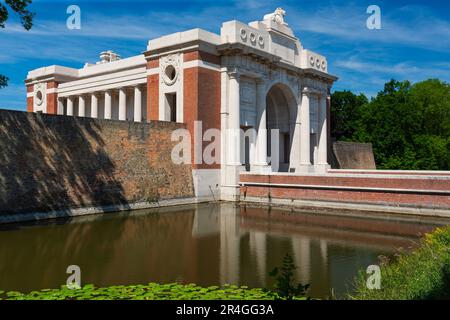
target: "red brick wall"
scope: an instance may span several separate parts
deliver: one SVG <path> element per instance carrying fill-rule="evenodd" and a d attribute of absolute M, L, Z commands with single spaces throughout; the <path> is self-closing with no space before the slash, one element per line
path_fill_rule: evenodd
<path fill-rule="evenodd" d="M 171 152 L 175 143 L 171 141 L 171 134 L 173 130 L 186 127 L 178 123 L 153 121 L 149 123 L 137 123 L 86 118 L 57 116 L 52 115 L 0 110 L 0 122 L 2 126 L 0 133 L 0 148 L 2 152 L 0 164 L 0 176 L 2 180 L 0 187 L 0 214 L 57 210 L 104 205 L 126 205 L 130 203 L 162 199 L 189 198 L 194 196 L 194 189 L 192 179 L 192 170 L 190 165 L 176 165 L 171 160 Z"/>
<path fill-rule="evenodd" d="M 200 51 L 191 51 L 193 52 L 188 52 L 184 53 L 184 62 L 192 61 L 196 60 L 200 60 L 214 64 L 219 65 L 221 64 L 221 60 L 220 56 L 217 56 L 206 52 Z"/>
<path fill-rule="evenodd" d="M 183 86 L 183 104 L 184 122 L 186 123 L 186 127 L 189 131 L 191 135 L 191 152 L 192 162 L 194 163 L 195 159 L 194 142 L 194 121 L 199 120 L 198 111 L 198 106 L 199 88 L 198 83 L 199 75 L 198 68 L 189 68 L 183 70 L 183 77 L 184 81 Z M 197 166 L 193 165 L 194 169 Z"/>
<path fill-rule="evenodd" d="M 47 82 L 47 89 L 51 89 L 58 88 L 58 83 L 54 81 L 49 81 L 51 82 Z"/>
<path fill-rule="evenodd" d="M 399 178 L 372 177 L 368 178 L 364 177 L 345 177 L 329 175 L 325 176 L 307 176 L 297 175 L 293 176 L 281 175 L 274 175 L 270 176 L 264 175 L 241 175 L 241 181 L 244 182 L 248 181 L 257 182 L 268 182 L 282 184 L 294 184 L 332 186 L 359 187 L 384 188 L 413 189 L 430 190 L 442 190 L 446 191 L 450 190 L 450 180 L 446 179 L 408 179 L 399 177 Z"/>
<path fill-rule="evenodd" d="M 27 97 L 27 112 L 33 112 L 33 107 L 34 101 L 33 97 Z"/>
<path fill-rule="evenodd" d="M 211 128 L 220 129 L 220 123 L 221 83 L 220 72 L 200 67 L 195 67 L 184 69 L 184 96 L 183 100 L 184 108 L 184 120 L 191 135 L 192 142 L 194 141 L 194 121 L 202 121 L 202 133 Z M 204 163 L 198 164 L 194 164 L 194 144 L 192 143 L 192 151 L 191 152 L 194 168 L 220 168 L 220 163 L 209 165 Z M 202 151 L 210 142 L 203 142 Z M 192 53 L 192 56 L 188 56 L 189 60 L 197 53 Z"/>
<path fill-rule="evenodd" d="M 147 113 L 147 121 L 152 120 L 159 120 L 159 75 L 157 74 L 147 76 L 147 107 L 146 105 L 147 110 L 146 115 Z M 159 67 L 159 58 L 154 59 L 147 60 L 147 70 L 157 68 Z"/>
<path fill-rule="evenodd" d="M 195 121 L 202 121 L 202 127 L 203 133 L 210 128 L 220 129 L 220 117 L 221 83 L 220 72 L 201 67 L 191 67 L 183 70 L 183 87 L 184 95 L 183 99 L 184 111 L 184 122 L 191 135 L 192 142 L 191 147 L 192 163 L 194 168 L 220 168 L 220 164 L 208 165 L 204 163 L 199 164 L 195 164 L 194 153 L 194 125 Z M 159 75 L 156 74 L 147 76 L 147 110 L 148 120 L 159 120 Z M 184 53 L 184 62 L 199 60 L 215 64 L 220 65 L 220 57 L 205 52 L 195 51 Z M 157 68 L 159 65 L 159 59 L 152 59 L 147 62 L 147 69 Z M 203 142 L 203 148 L 207 146 L 211 142 Z"/>
<path fill-rule="evenodd" d="M 447 172 L 443 171 L 432 171 L 428 172 L 420 171 L 413 171 L 405 170 L 401 171 L 381 170 L 374 170 L 370 171 L 360 170 L 357 171 L 341 169 L 332 169 L 334 170 L 329 170 L 329 173 L 334 174 L 360 174 L 387 175 L 385 174 L 392 175 L 419 175 L 419 176 L 423 175 L 450 176 L 450 172 L 448 170 Z"/>
<path fill-rule="evenodd" d="M 160 75 L 156 74 L 155 75 L 151 75 L 147 77 L 147 120 L 159 120 L 159 76 Z"/>
<path fill-rule="evenodd" d="M 49 93 L 51 94 L 47 94 L 47 113 L 50 114 L 57 114 L 57 94 L 55 93 Z"/>
<path fill-rule="evenodd" d="M 292 185 L 308 185 L 303 187 L 285 186 L 256 186 L 252 185 L 241 187 L 242 195 L 252 197 L 316 200 L 376 204 L 405 205 L 425 207 L 450 208 L 450 196 L 444 193 L 440 194 L 434 194 L 426 191 L 430 190 L 441 191 L 450 191 L 450 180 L 445 177 L 441 179 L 422 179 L 418 178 L 414 179 L 398 178 L 374 177 L 369 178 L 365 177 L 357 177 L 319 176 L 249 175 L 245 174 L 240 177 L 241 182 L 250 182 Z M 419 191 L 384 190 L 386 189 L 406 189 L 425 190 Z M 365 188 L 378 188 L 381 190 L 366 190 L 358 189 L 358 187 Z M 308 187 L 309 185 L 316 186 L 323 186 L 320 189 L 312 187 Z M 350 190 L 343 187 L 354 187 Z M 330 186 L 335 188 L 326 188 Z"/>
<path fill-rule="evenodd" d="M 221 126 L 220 118 L 221 98 L 221 79 L 220 72 L 203 68 L 199 68 L 199 97 L 198 106 L 199 120 L 201 120 L 203 124 L 203 132 L 211 128 L 220 130 Z M 204 164 L 198 166 L 201 168 L 220 168 L 220 160 L 218 164 L 208 165 Z M 204 148 L 211 142 L 203 142 L 203 148 Z M 220 149 L 216 151 L 220 153 Z"/>
<path fill-rule="evenodd" d="M 57 114 L 57 106 L 58 108 L 57 97 L 58 99 L 57 93 L 48 93 L 47 96 L 47 113 L 50 114 Z M 47 83 L 47 89 L 55 89 L 58 87 L 58 83 L 53 81 Z"/>
<path fill-rule="evenodd" d="M 27 112 L 33 112 L 33 106 L 34 102 L 33 97 L 27 97 Z M 34 90 L 34 85 L 28 85 L 27 88 L 27 93 L 32 93 Z"/>
<path fill-rule="evenodd" d="M 149 69 L 158 68 L 159 66 L 159 60 L 157 57 L 156 59 L 152 59 L 147 61 L 147 69 Z"/>

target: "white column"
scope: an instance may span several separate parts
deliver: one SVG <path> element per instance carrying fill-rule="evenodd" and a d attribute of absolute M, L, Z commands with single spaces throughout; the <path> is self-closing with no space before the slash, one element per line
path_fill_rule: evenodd
<path fill-rule="evenodd" d="M 240 121 L 240 90 L 239 75 L 237 72 L 229 73 L 229 93 L 230 97 L 229 104 L 229 123 L 228 127 L 229 131 L 229 136 L 230 138 L 228 142 L 229 143 L 228 162 L 229 165 L 240 166 L 242 165 L 241 160 Z"/>
<path fill-rule="evenodd" d="M 297 110 L 292 141 L 291 151 L 290 156 L 290 168 L 294 168 L 296 172 L 300 170 L 301 158 L 301 150 L 302 128 L 301 124 L 302 122 L 302 104 L 300 100 L 297 104 Z"/>
<path fill-rule="evenodd" d="M 107 119 L 111 119 L 112 113 L 112 92 L 108 90 L 106 91 L 105 92 L 105 101 L 104 114 L 104 118 Z"/>
<path fill-rule="evenodd" d="M 265 83 L 262 81 L 258 82 L 256 87 L 257 91 L 257 133 L 256 148 L 257 154 L 256 161 L 257 161 L 256 165 L 260 166 L 259 171 L 270 171 L 267 160 L 267 129 L 266 106 L 266 98 Z"/>
<path fill-rule="evenodd" d="M 135 86 L 134 89 L 134 121 L 137 122 L 141 122 L 142 120 L 142 92 L 140 87 L 139 86 Z"/>
<path fill-rule="evenodd" d="M 67 100 L 67 115 L 69 116 L 73 116 L 74 108 L 74 102 L 73 97 L 68 97 Z"/>
<path fill-rule="evenodd" d="M 302 99 L 300 111 L 300 130 L 301 134 L 300 151 L 300 166 L 311 166 L 310 155 L 310 98 L 308 90 L 304 89 L 302 93 Z"/>
<path fill-rule="evenodd" d="M 227 184 L 227 180 L 229 177 L 226 170 L 226 165 L 228 164 L 227 160 L 228 154 L 228 144 L 227 142 L 229 138 L 227 134 L 229 112 L 228 111 L 228 84 L 229 86 L 228 73 L 224 67 L 221 72 L 221 134 L 221 153 L 220 157 L 221 161 L 221 184 L 222 186 Z"/>
<path fill-rule="evenodd" d="M 327 160 L 327 106 L 326 101 L 327 103 L 327 97 L 326 93 L 320 95 L 318 99 L 319 99 L 319 132 L 318 155 L 318 165 L 328 165 Z"/>
<path fill-rule="evenodd" d="M 85 117 L 86 111 L 85 101 L 85 97 L 81 95 L 80 94 L 79 98 L 78 115 L 81 117 Z"/>
<path fill-rule="evenodd" d="M 126 89 L 124 88 L 120 88 L 119 91 L 119 120 L 125 121 L 126 119 Z"/>
<path fill-rule="evenodd" d="M 91 117 L 94 118 L 98 118 L 98 96 L 97 98 L 96 93 L 92 93 L 91 98 Z"/>
<path fill-rule="evenodd" d="M 63 100 L 64 98 L 59 97 L 57 101 L 58 105 L 57 106 L 57 114 L 59 115 L 63 115 L 64 113 L 64 100 Z"/>

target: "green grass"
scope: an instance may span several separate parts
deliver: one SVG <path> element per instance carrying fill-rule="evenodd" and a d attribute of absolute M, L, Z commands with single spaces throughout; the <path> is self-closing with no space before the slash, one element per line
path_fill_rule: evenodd
<path fill-rule="evenodd" d="M 421 246 L 410 254 L 400 253 L 397 259 L 389 263 L 385 263 L 380 266 L 381 270 L 381 288 L 369 290 L 366 286 L 366 279 L 367 275 L 361 271 L 356 281 L 356 294 L 349 295 L 349 299 L 364 300 L 416 300 L 439 299 L 450 299 L 450 227 L 436 229 L 433 233 L 427 234 L 421 242 Z"/>
<path fill-rule="evenodd" d="M 17 292 L 0 292 L 0 299 L 15 300 L 270 300 L 279 299 L 278 295 L 274 292 L 264 289 L 257 288 L 253 289 L 243 286 L 240 287 L 232 285 L 202 287 L 194 284 L 184 285 L 176 283 L 168 284 L 163 284 L 151 283 L 147 285 L 112 286 L 103 288 L 97 288 L 92 285 L 88 285 L 76 290 L 71 290 L 64 286 L 60 289 L 47 289 L 39 291 L 35 291 L 26 294 Z"/>

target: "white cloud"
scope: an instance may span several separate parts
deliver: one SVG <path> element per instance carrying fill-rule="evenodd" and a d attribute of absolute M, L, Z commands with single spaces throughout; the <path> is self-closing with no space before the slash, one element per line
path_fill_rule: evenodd
<path fill-rule="evenodd" d="M 357 92 L 364 92 L 368 97 L 376 96 L 376 91 L 382 90 L 385 83 L 391 79 L 395 79 L 400 81 L 407 80 L 414 82 L 422 81 L 431 78 L 438 78 L 445 81 L 450 82 L 450 63 L 439 61 L 427 64 L 421 65 L 413 61 L 405 61 L 397 63 L 391 63 L 369 60 L 362 61 L 355 57 L 352 57 L 346 60 L 338 60 L 333 63 L 335 70 L 342 80 L 337 82 L 334 87 L 334 90 L 339 90 L 348 89 Z"/>
<path fill-rule="evenodd" d="M 391 77 L 398 77 L 407 78 L 411 80 L 421 80 L 432 77 L 441 78 L 445 80 L 450 80 L 450 64 L 446 62 L 436 62 L 424 65 L 417 64 L 417 62 L 411 61 L 407 61 L 391 64 L 369 61 L 362 61 L 351 58 L 348 60 L 341 60 L 334 62 L 334 67 L 347 69 L 352 71 L 369 75 L 376 74 L 388 75 Z"/>
<path fill-rule="evenodd" d="M 336 42 L 341 40 L 350 41 L 358 41 L 374 43 L 384 43 L 405 45 L 439 51 L 446 51 L 450 50 L 450 22 L 438 18 L 431 13 L 423 14 L 427 9 L 423 7 L 404 7 L 386 12 L 381 5 L 382 19 L 382 30 L 368 30 L 366 27 L 366 20 L 368 16 L 363 6 L 328 6 L 317 11 L 311 12 L 303 11 L 296 8 L 289 8 L 289 16 L 294 16 L 297 18 L 289 24 L 299 31 L 300 36 L 303 31 L 327 35 L 336 38 Z"/>

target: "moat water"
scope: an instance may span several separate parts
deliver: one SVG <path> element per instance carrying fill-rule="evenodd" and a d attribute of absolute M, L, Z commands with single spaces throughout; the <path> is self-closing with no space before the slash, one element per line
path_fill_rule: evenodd
<path fill-rule="evenodd" d="M 273 287 L 273 281 L 268 274 L 275 266 L 280 266 L 284 255 L 291 254 L 297 266 L 295 273 L 298 280 L 311 285 L 310 295 L 314 297 L 327 297 L 333 289 L 336 296 L 341 297 L 352 290 L 352 281 L 359 271 L 379 262 L 379 256 L 393 257 L 399 248 L 407 250 L 416 244 L 420 235 L 442 225 L 449 224 L 449 219 L 418 218 L 390 215 L 357 215 L 336 211 L 329 212 L 293 211 L 286 209 L 244 207 L 229 203 L 181 207 L 107 214 L 55 220 L 32 224 L 10 225 L 0 226 L 0 290 L 15 290 L 25 292 L 47 288 L 57 288 L 66 283 L 68 265 L 78 265 L 81 269 L 81 284 L 90 283 L 101 286 L 155 282 L 166 283 L 171 282 L 194 283 L 205 286 L 229 283 L 254 287 Z"/>

